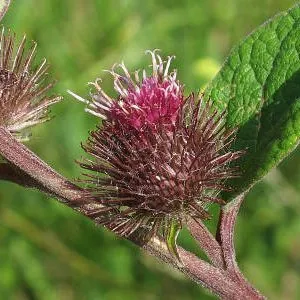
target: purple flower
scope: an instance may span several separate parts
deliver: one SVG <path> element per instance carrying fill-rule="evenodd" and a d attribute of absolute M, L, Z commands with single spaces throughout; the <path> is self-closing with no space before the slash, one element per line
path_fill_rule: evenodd
<path fill-rule="evenodd" d="M 144 71 L 141 79 L 136 72 L 133 78 L 124 65 L 119 65 L 124 74 L 117 74 L 114 68 L 111 72 L 114 79 L 114 87 L 118 94 L 117 99 L 112 99 L 101 88 L 98 80 L 94 83 L 95 91 L 92 95 L 92 100 L 88 101 L 72 93 L 78 99 L 88 104 L 87 111 L 104 119 L 102 126 L 92 132 L 84 150 L 92 156 L 93 160 L 86 160 L 81 163 L 82 167 L 93 172 L 85 174 L 89 193 L 103 204 L 103 209 L 96 209 L 90 213 L 95 221 L 106 226 L 120 235 L 127 237 L 135 235 L 142 243 L 146 243 L 153 235 L 160 233 L 168 240 L 174 228 L 181 228 L 188 218 L 201 219 L 209 219 L 208 205 L 212 203 L 222 204 L 226 203 L 218 196 L 222 190 L 226 190 L 225 180 L 236 175 L 236 169 L 230 166 L 230 163 L 240 157 L 241 153 L 228 150 L 234 137 L 233 130 L 226 130 L 224 123 L 224 113 L 219 113 L 212 108 L 211 103 L 204 100 L 203 95 L 192 94 L 184 98 L 183 87 L 176 78 L 176 71 L 168 73 L 172 57 L 168 58 L 165 63 L 155 51 L 151 52 L 153 73 L 149 75 Z"/>
<path fill-rule="evenodd" d="M 53 83 L 44 83 L 48 66 L 45 59 L 38 67 L 32 67 L 36 50 L 35 42 L 30 49 L 27 49 L 25 35 L 18 45 L 16 45 L 15 36 L 9 30 L 6 35 L 3 27 L 0 39 L 0 126 L 4 126 L 8 130 L 17 138 L 21 140 L 26 140 L 29 134 L 27 129 L 39 123 L 44 122 L 49 119 L 47 115 L 49 106 L 59 101 L 62 98 L 55 96 L 50 97 L 46 96 L 47 91 L 53 86 Z"/>

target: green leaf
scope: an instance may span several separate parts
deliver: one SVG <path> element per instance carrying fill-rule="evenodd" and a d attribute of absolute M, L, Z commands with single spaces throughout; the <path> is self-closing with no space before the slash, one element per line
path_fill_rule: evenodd
<path fill-rule="evenodd" d="M 6 13 L 10 4 L 10 0 L 0 0 L 0 20 L 2 20 L 2 19 Z"/>
<path fill-rule="evenodd" d="M 239 162 L 240 169 L 242 174 L 240 178 L 235 179 L 230 183 L 236 189 L 229 194 L 229 199 L 246 190 L 265 175 L 268 171 L 274 167 L 296 147 L 299 142 L 300 131 L 300 9 L 299 4 L 291 9 L 276 16 L 253 32 L 244 40 L 233 49 L 220 71 L 207 88 L 206 96 L 211 98 L 220 110 L 226 109 L 228 113 L 226 120 L 226 126 L 240 128 L 234 145 L 234 149 L 246 149 L 247 153 Z"/>

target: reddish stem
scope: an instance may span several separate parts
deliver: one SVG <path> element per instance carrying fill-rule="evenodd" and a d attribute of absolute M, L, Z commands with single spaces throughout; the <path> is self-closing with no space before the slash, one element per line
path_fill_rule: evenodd
<path fill-rule="evenodd" d="M 188 223 L 188 229 L 199 244 L 202 250 L 203 250 L 214 266 L 223 269 L 224 267 L 224 262 L 222 249 L 220 245 L 215 238 L 207 228 L 202 222 L 201 220 L 197 220 L 191 219 Z"/>
<path fill-rule="evenodd" d="M 4 128 L 0 126 L 0 154 L 5 158 L 8 163 L 0 164 L 0 179 L 11 180 L 26 187 L 34 187 L 57 198 L 89 218 L 88 213 L 96 207 L 101 209 L 102 205 L 94 201 L 88 203 L 83 201 L 85 198 L 85 191 L 74 184 L 56 172 L 32 152 L 19 142 Z M 204 286 L 224 299 L 264 299 L 254 288 L 250 288 L 244 281 L 236 281 L 227 270 L 221 269 L 220 249 L 217 243 L 201 223 L 197 223 L 207 240 L 203 244 L 216 266 L 213 266 L 197 257 L 193 254 L 179 247 L 178 252 L 181 258 L 183 265 L 179 265 L 177 260 L 169 254 L 167 245 L 157 237 L 153 238 L 144 248 L 151 254 L 172 265 L 184 273 L 196 282 Z M 235 222 L 235 217 L 234 213 L 222 215 L 224 220 L 229 220 L 229 225 L 224 221 L 225 227 L 220 227 L 221 245 L 234 245 L 230 242 L 232 238 L 226 230 L 233 229 L 232 222 Z M 232 250 L 225 250 L 228 260 L 232 255 Z"/>
<path fill-rule="evenodd" d="M 17 141 L 5 128 L 0 127 L 0 153 L 10 165 L 15 167 L 9 170 L 7 177 L 11 177 L 14 182 L 21 183 L 26 186 L 34 186 L 38 189 L 51 195 L 65 202 L 66 201 L 73 204 L 82 201 L 82 192 L 80 188 L 73 184 L 55 171 L 45 163 L 31 151 L 22 144 Z M 1 167 L 9 169 L 8 165 Z M 2 177 L 6 177 L 3 174 Z"/>
<path fill-rule="evenodd" d="M 8 163 L 0 163 L 0 180 L 3 180 L 15 183 L 25 187 L 34 187 L 34 183 L 29 181 L 27 178 L 25 181 L 24 176 L 25 178 L 24 174 L 20 174 L 23 172 L 21 171 L 16 169 L 15 167 Z"/>
<path fill-rule="evenodd" d="M 220 215 L 218 230 L 217 235 L 217 239 L 223 250 L 224 260 L 226 269 L 234 271 L 237 268 L 235 251 L 234 246 L 234 229 L 237 217 L 238 212 L 245 195 L 243 194 L 233 200 L 223 207 L 222 207 Z"/>
<path fill-rule="evenodd" d="M 248 281 L 243 275 L 240 270 L 237 263 L 236 258 L 234 243 L 234 231 L 238 213 L 241 205 L 245 197 L 245 193 L 238 196 L 233 200 L 223 207 L 222 207 L 220 215 L 217 235 L 217 239 L 222 249 L 225 265 L 225 270 L 229 273 L 231 278 L 242 285 L 250 291 L 258 293 L 258 292 Z"/>
<path fill-rule="evenodd" d="M 215 267 L 197 257 L 193 254 L 178 246 L 178 253 L 184 266 L 178 266 L 176 263 L 176 259 L 170 256 L 169 252 L 165 243 L 157 238 L 154 238 L 145 248 L 149 253 L 170 264 L 185 274 L 194 281 L 217 295 L 222 299 L 231 300 L 239 300 L 243 299 L 260 300 L 265 299 L 260 293 L 255 290 L 251 290 L 239 283 L 232 280 L 225 271 Z"/>

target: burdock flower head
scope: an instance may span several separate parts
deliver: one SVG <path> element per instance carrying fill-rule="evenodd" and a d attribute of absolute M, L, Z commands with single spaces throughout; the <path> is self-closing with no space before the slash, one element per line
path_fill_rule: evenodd
<path fill-rule="evenodd" d="M 0 126 L 4 127 L 14 135 L 18 139 L 23 140 L 28 138 L 28 133 L 26 129 L 44 121 L 48 120 L 47 112 L 49 106 L 59 101 L 61 98 L 56 96 L 48 97 L 44 94 L 52 87 L 53 83 L 46 83 L 45 79 L 48 66 L 45 59 L 38 67 L 32 68 L 34 58 L 36 51 L 36 45 L 34 42 L 31 48 L 27 50 L 26 43 L 26 37 L 24 36 L 20 43 L 16 46 L 15 36 L 9 30 L 6 34 L 4 28 L 2 28 L 0 40 Z"/>
<path fill-rule="evenodd" d="M 230 177 L 235 176 L 235 169 L 229 164 L 240 156 L 241 152 L 232 152 L 228 150 L 234 136 L 233 131 L 225 130 L 224 113 L 219 113 L 212 108 L 211 102 L 205 101 L 203 95 L 192 94 L 185 98 L 183 87 L 176 78 L 176 71 L 168 72 L 173 57 L 169 57 L 165 63 L 155 51 L 150 53 L 152 57 L 152 74 L 148 75 L 144 70 L 141 77 L 137 71 L 132 76 L 122 62 L 118 67 L 122 70 L 121 74 L 116 72 L 116 67 L 111 71 L 114 81 L 114 87 L 119 96 L 114 100 L 102 90 L 98 79 L 93 85 L 95 89 L 91 96 L 92 100 L 88 101 L 72 93 L 78 99 L 88 104 L 87 111 L 103 119 L 103 125 L 91 134 L 84 151 L 92 155 L 94 159 L 82 161 L 81 166 L 93 172 L 86 175 L 87 188 L 93 197 L 103 204 L 103 208 L 94 210 L 91 215 L 97 222 L 126 237 L 138 237 L 142 243 L 146 243 L 153 235 L 160 233 L 169 241 L 189 218 L 200 219 L 209 219 L 208 206 L 211 203 L 223 204 L 224 202 L 219 196 L 220 192 L 227 188 L 223 182 Z"/>

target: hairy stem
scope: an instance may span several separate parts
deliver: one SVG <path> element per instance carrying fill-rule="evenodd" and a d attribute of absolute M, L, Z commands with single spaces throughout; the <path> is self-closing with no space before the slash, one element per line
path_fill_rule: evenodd
<path fill-rule="evenodd" d="M 158 238 L 153 238 L 149 244 L 144 247 L 149 253 L 170 264 L 185 274 L 194 281 L 210 290 L 212 292 L 216 294 L 222 299 L 230 300 L 251 299 L 265 299 L 260 293 L 255 290 L 249 290 L 248 287 L 236 282 L 229 277 L 227 272 L 221 269 L 217 268 L 202 260 L 193 254 L 178 246 L 178 253 L 182 262 L 182 266 L 176 265 L 176 260 L 170 255 L 167 247 L 163 241 Z"/>
<path fill-rule="evenodd" d="M 238 268 L 236 261 L 236 258 L 234 244 L 234 229 L 236 222 L 238 212 L 241 204 L 246 194 L 242 194 L 223 207 L 222 207 L 220 215 L 218 230 L 217 235 L 217 239 L 222 248 L 223 252 L 225 267 L 228 270 L 235 272 Z"/>
<path fill-rule="evenodd" d="M 15 183 L 25 187 L 35 187 L 35 184 L 25 179 L 27 177 L 23 174 L 22 173 L 21 175 L 22 171 L 18 170 L 12 165 L 9 163 L 0 163 L 0 180 L 3 180 Z"/>
<path fill-rule="evenodd" d="M 215 240 L 202 223 L 198 223 L 197 226 L 206 238 L 206 242 L 201 244 L 205 249 L 215 266 L 212 265 L 200 259 L 193 254 L 179 247 L 178 253 L 182 261 L 182 265 L 170 254 L 167 245 L 159 237 L 155 237 L 143 248 L 149 253 L 173 266 L 185 274 L 197 283 L 207 288 L 214 293 L 218 295 L 223 299 L 265 299 L 253 288 L 249 288 L 250 285 L 245 281 L 239 280 L 237 282 L 236 278 L 243 278 L 231 276 L 233 273 L 227 271 L 232 269 L 226 259 L 234 258 L 234 253 L 232 249 L 232 235 L 225 230 L 233 230 L 237 212 L 233 210 L 232 212 L 223 215 L 224 228 L 220 225 L 220 244 Z M 24 186 L 37 188 L 43 192 L 55 197 L 64 203 L 88 217 L 90 211 L 95 209 L 95 207 L 101 209 L 102 205 L 96 201 L 85 202 L 85 191 L 71 182 L 55 171 L 32 152 L 18 141 L 4 128 L 0 126 L 0 155 L 4 157 L 7 163 L 0 164 L 0 179 L 9 180 Z M 224 263 L 219 256 L 228 253 L 224 257 L 227 268 L 224 269 Z M 201 236 L 195 231 L 195 237 L 201 240 Z M 195 223 L 191 223 L 191 227 L 195 226 Z M 228 250 L 226 245 L 231 245 Z M 226 247 L 224 252 L 222 246 Z"/>
<path fill-rule="evenodd" d="M 229 273 L 231 278 L 243 285 L 244 287 L 249 289 L 250 291 L 257 292 L 242 274 L 237 264 L 234 243 L 234 231 L 238 213 L 241 205 L 245 197 L 245 193 L 243 193 L 227 204 L 221 210 L 217 235 L 217 239 L 222 249 L 225 266 L 225 270 Z"/>
<path fill-rule="evenodd" d="M 7 176 L 11 176 L 16 181 L 20 181 L 17 183 L 22 183 L 26 186 L 35 186 L 36 188 L 53 196 L 64 202 L 74 203 L 82 201 L 82 193 L 81 189 L 69 181 L 55 171 L 45 163 L 31 151 L 22 144 L 17 141 L 4 127 L 0 127 L 0 153 L 12 167 Z M 2 166 L 8 169 L 8 165 Z"/>
<path fill-rule="evenodd" d="M 212 263 L 215 266 L 219 268 L 224 268 L 224 262 L 222 249 L 219 243 L 203 223 L 201 220 L 197 220 L 191 219 L 188 223 L 188 228 L 193 237 L 194 237 L 199 244 L 201 248 L 205 253 Z"/>

